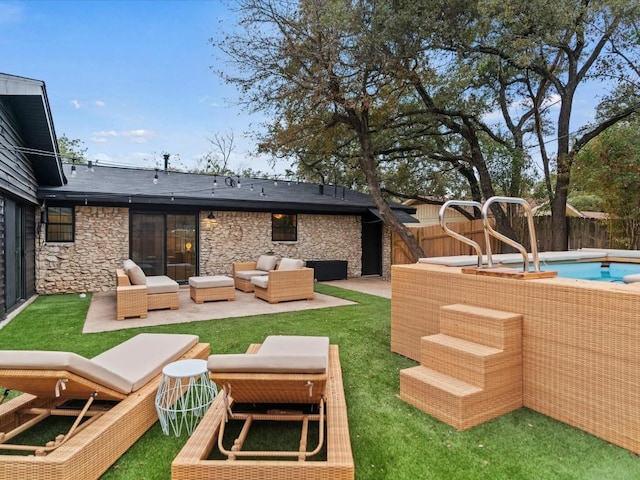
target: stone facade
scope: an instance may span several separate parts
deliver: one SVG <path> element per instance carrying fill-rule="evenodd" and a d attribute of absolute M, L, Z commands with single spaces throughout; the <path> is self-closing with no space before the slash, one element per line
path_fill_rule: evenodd
<path fill-rule="evenodd" d="M 216 212 L 216 220 L 209 220 L 203 211 L 200 218 L 200 275 L 218 274 L 231 275 L 232 262 L 238 262 L 256 259 L 260 254 L 271 253 L 280 257 L 299 258 L 305 260 L 347 260 L 349 277 L 361 276 L 361 227 L 360 218 L 355 216 L 321 215 L 298 214 L 298 242 L 272 242 L 271 237 L 271 214 L 267 212 Z"/>
<path fill-rule="evenodd" d="M 75 206 L 75 241 L 71 243 L 45 243 L 45 228 L 40 232 L 36 248 L 36 289 L 39 294 L 73 293 L 105 291 L 115 287 L 115 270 L 129 254 L 129 221 L 128 208 Z"/>
<path fill-rule="evenodd" d="M 300 258 L 304 260 L 346 260 L 348 264 L 348 277 L 357 277 L 361 275 L 361 221 L 359 216 L 298 214 L 298 242 L 272 242 L 271 237 L 271 214 L 266 212 L 217 212 L 214 221 L 207 218 L 208 210 L 200 213 L 199 259 L 200 275 L 231 274 L 232 263 L 256 259 L 261 254 L 272 252 L 279 257 Z M 106 291 L 115 288 L 115 271 L 129 255 L 129 212 L 127 208 L 109 207 L 75 206 L 75 243 L 46 243 L 44 228 L 40 233 L 37 245 L 37 293 L 42 294 L 73 293 Z M 390 234 L 386 227 L 383 234 L 383 277 L 389 278 L 390 268 Z"/>

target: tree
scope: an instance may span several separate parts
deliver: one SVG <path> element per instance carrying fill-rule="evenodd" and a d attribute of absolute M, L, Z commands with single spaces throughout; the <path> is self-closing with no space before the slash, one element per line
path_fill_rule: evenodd
<path fill-rule="evenodd" d="M 474 2 L 453 2 L 449 8 L 441 12 L 442 26 L 437 33 L 442 39 L 442 48 L 469 59 L 477 65 L 492 65 L 493 76 L 505 70 L 519 71 L 523 78 L 532 80 L 529 97 L 533 102 L 534 133 L 543 166 L 552 207 L 553 249 L 566 250 L 568 240 L 565 213 L 572 164 L 577 154 L 586 144 L 608 128 L 639 110 L 640 64 L 637 20 L 640 16 L 640 2 L 612 0 L 597 2 L 582 0 L 551 1 L 547 0 L 515 0 L 511 2 L 481 0 Z M 610 92 L 618 85 L 625 86 L 629 96 L 625 102 L 620 102 L 598 121 L 572 129 L 571 121 L 576 95 L 588 80 L 608 80 Z M 555 158 L 549 156 L 544 138 L 551 126 L 554 130 L 556 147 Z M 544 106 L 555 96 L 559 107 L 557 117 L 550 122 L 550 110 Z M 551 165 L 555 159 L 556 170 L 552 172 Z M 555 172 L 555 185 L 550 183 Z M 608 86 L 603 83 L 602 88 L 605 93 Z"/>
<path fill-rule="evenodd" d="M 477 202 L 495 195 L 523 196 L 531 185 L 533 160 L 531 152 L 537 149 L 545 176 L 545 188 L 552 205 L 555 249 L 566 249 L 565 205 L 573 157 L 594 137 L 638 109 L 638 43 L 634 22 L 638 16 L 639 2 L 612 0 L 594 3 L 583 0 L 539 0 L 506 2 L 490 0 L 440 2 L 435 0 L 363 0 L 355 3 L 341 0 L 304 0 L 297 2 L 277 2 L 273 0 L 243 0 L 239 3 L 244 34 L 230 34 L 219 45 L 239 71 L 222 76 L 241 89 L 245 106 L 271 114 L 275 119 L 262 139 L 261 148 L 276 155 L 296 157 L 304 172 L 324 179 L 341 179 L 356 182 L 364 178 L 376 203 L 384 204 L 383 192 L 427 185 L 447 193 L 465 191 Z M 569 129 L 575 95 L 585 82 L 596 77 L 627 85 L 627 103 L 612 98 L 608 116 L 581 128 L 574 136 Z M 492 210 L 501 233 L 514 237 L 508 217 L 515 213 L 495 206 Z M 410 245 L 411 237 L 381 208 L 384 220 Z M 454 175 L 467 181 L 468 189 L 450 188 L 440 182 Z M 556 153 L 547 149 L 547 136 L 553 134 L 556 140 Z M 557 120 L 550 117 L 555 98 L 559 107 Z M 412 173 L 424 176 L 419 181 L 405 181 Z"/>
<path fill-rule="evenodd" d="M 87 149 L 84 145 L 83 141 L 79 139 L 71 139 L 65 134 L 61 134 L 63 135 L 57 138 L 59 154 L 63 161 L 67 163 L 86 164 L 86 155 Z"/>
<path fill-rule="evenodd" d="M 583 192 L 594 194 L 598 197 L 601 206 L 611 219 L 617 218 L 616 224 L 620 224 L 621 228 L 615 239 L 621 248 L 638 249 L 640 245 L 640 141 L 637 136 L 640 126 L 640 116 L 635 116 L 628 121 L 620 122 L 602 133 L 588 144 L 577 154 L 574 166 L 574 173 L 577 187 Z"/>
<path fill-rule="evenodd" d="M 221 73 L 222 77 L 243 91 L 242 102 L 251 109 L 270 112 L 278 119 L 270 129 L 269 138 L 263 142 L 262 148 L 281 154 L 294 151 L 307 160 L 322 154 L 329 158 L 349 158 L 355 163 L 365 179 L 371 196 L 385 222 L 403 239 L 415 260 L 424 255 L 415 237 L 394 215 L 382 193 L 378 164 L 382 161 L 381 144 L 392 137 L 386 135 L 388 118 L 395 115 L 403 94 L 394 84 L 394 80 L 382 74 L 374 52 L 370 48 L 379 27 L 367 2 L 348 4 L 340 1 L 308 0 L 297 2 L 278 2 L 271 0 L 240 0 L 240 30 L 229 34 L 218 45 L 238 69 L 238 73 Z M 385 103 L 378 105 L 377 98 L 380 91 L 385 91 Z"/>

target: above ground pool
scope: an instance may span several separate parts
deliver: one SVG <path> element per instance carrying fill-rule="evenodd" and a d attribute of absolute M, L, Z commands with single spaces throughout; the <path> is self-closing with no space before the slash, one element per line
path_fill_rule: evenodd
<path fill-rule="evenodd" d="M 559 277 L 566 278 L 612 282 L 623 282 L 623 277 L 627 275 L 640 274 L 640 264 L 634 263 L 596 262 L 566 263 L 547 263 L 540 261 L 540 269 L 544 271 L 556 271 Z"/>

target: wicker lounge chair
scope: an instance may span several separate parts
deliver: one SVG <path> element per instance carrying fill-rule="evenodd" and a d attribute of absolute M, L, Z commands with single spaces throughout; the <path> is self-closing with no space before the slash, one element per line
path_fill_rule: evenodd
<path fill-rule="evenodd" d="M 70 352 L 44 351 L 0 351 L 0 386 L 24 393 L 4 403 L 0 396 L 0 479 L 28 478 L 33 479 L 96 479 L 128 449 L 157 419 L 154 403 L 160 373 L 164 365 L 180 358 L 207 358 L 210 344 L 198 343 L 198 337 L 193 335 L 140 334 L 91 359 Z M 69 430 L 45 445 L 17 444 L 21 433 L 51 416 L 76 417 Z M 15 455 L 20 451 L 31 453 L 27 456 Z"/>
<path fill-rule="evenodd" d="M 203 478 L 215 478 L 219 480 L 237 480 L 251 478 L 288 479 L 292 478 L 353 480 L 354 472 L 338 347 L 329 343 L 326 337 L 269 336 L 262 345 L 252 344 L 246 354 L 234 355 L 211 355 L 208 362 L 211 378 L 224 389 L 224 394 L 219 395 L 180 453 L 172 463 L 172 480 L 191 480 Z M 242 451 L 250 423 L 261 420 L 303 422 L 300 449 L 295 451 Z M 246 404 L 286 404 L 288 409 L 294 404 L 316 405 L 318 414 L 276 410 L 265 413 L 235 413 L 231 408 Z M 225 424 L 229 419 L 242 420 L 246 423 L 230 450 L 223 445 Z M 319 443 L 311 452 L 306 446 L 306 433 L 308 421 L 319 421 Z M 206 460 L 214 447 L 216 436 L 218 440 L 218 451 L 227 456 L 227 460 Z M 326 460 L 305 461 L 321 448 L 325 442 Z M 299 461 L 281 461 L 285 456 Z"/>

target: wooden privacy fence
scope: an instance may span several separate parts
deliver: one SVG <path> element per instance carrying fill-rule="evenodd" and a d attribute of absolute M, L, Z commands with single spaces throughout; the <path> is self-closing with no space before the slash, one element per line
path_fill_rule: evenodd
<path fill-rule="evenodd" d="M 451 237 L 445 233 L 439 225 L 423 227 L 408 227 L 417 239 L 424 252 L 426 257 L 448 256 L 461 255 L 475 255 L 476 253 L 473 248 Z M 473 221 L 448 224 L 447 226 L 456 233 L 459 233 L 479 244 L 484 252 L 486 251 L 482 220 L 473 220 Z M 405 243 L 394 232 L 392 236 L 392 264 L 406 264 L 413 263 Z M 497 241 L 492 239 L 491 247 L 493 253 L 497 245 Z"/>
<path fill-rule="evenodd" d="M 582 248 L 623 248 L 612 233 L 612 221 L 586 218 L 568 217 L 569 249 L 574 250 Z M 475 251 L 467 245 L 447 235 L 439 225 L 424 227 L 408 227 L 417 239 L 427 257 L 451 256 L 456 255 L 475 255 Z M 447 224 L 450 229 L 467 237 L 480 244 L 482 251 L 486 252 L 483 229 L 482 220 Z M 538 251 L 551 251 L 552 225 L 550 216 L 535 216 L 534 221 L 536 232 Z M 392 236 L 392 264 L 409 264 L 413 262 L 404 243 L 394 232 Z M 528 230 L 526 217 L 519 217 L 513 225 L 520 242 L 530 251 Z M 506 246 L 492 237 L 491 242 L 491 252 L 500 254 Z"/>

